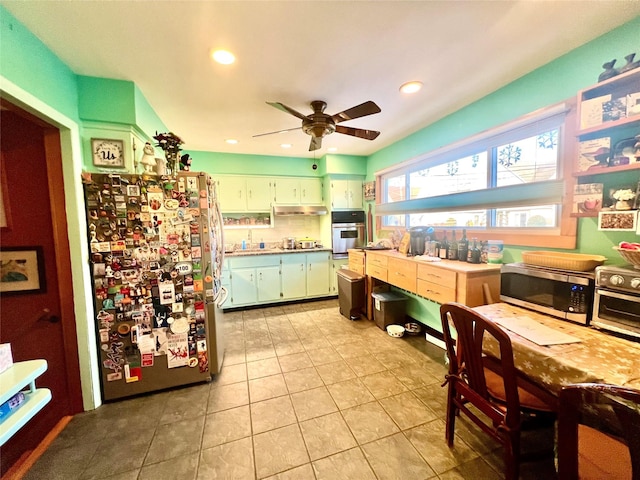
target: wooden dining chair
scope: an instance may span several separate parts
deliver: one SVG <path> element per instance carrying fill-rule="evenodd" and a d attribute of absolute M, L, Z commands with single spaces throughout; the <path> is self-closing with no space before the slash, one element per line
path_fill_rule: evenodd
<path fill-rule="evenodd" d="M 558 477 L 564 480 L 593 479 L 640 480 L 640 391 L 618 386 L 603 384 L 584 383 L 566 386 L 561 390 L 558 417 Z"/>
<path fill-rule="evenodd" d="M 543 412 L 556 412 L 557 404 L 553 396 L 530 382 L 514 366 L 513 352 L 510 338 L 497 324 L 466 306 L 456 303 L 446 303 L 440 308 L 443 331 L 449 362 L 449 369 L 445 383 L 448 387 L 446 423 L 446 439 L 449 446 L 453 446 L 456 415 L 461 411 L 486 433 L 504 446 L 505 479 L 514 480 L 519 477 L 519 465 L 522 458 L 520 451 L 520 435 L 524 410 L 532 414 Z M 498 341 L 500 358 L 488 356 L 483 351 L 483 341 L 487 335 Z M 451 324 L 455 328 L 457 339 L 452 339 Z M 475 406 L 472 412 L 468 404 Z M 552 453 L 552 445 L 548 453 Z"/>

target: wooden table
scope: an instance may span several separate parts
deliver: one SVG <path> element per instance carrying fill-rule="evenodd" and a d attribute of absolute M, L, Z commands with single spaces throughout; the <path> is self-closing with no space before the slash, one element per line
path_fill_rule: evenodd
<path fill-rule="evenodd" d="M 477 306 L 473 309 L 492 320 L 506 320 L 510 318 L 526 316 L 546 326 L 576 337 L 582 340 L 577 343 L 547 346 L 540 346 L 506 329 L 512 341 L 515 366 L 533 381 L 549 391 L 557 395 L 562 387 L 567 384 L 585 382 L 607 383 L 640 389 L 640 343 L 613 336 L 595 329 L 545 315 L 504 303 Z M 489 354 L 495 346 L 487 345 Z"/>

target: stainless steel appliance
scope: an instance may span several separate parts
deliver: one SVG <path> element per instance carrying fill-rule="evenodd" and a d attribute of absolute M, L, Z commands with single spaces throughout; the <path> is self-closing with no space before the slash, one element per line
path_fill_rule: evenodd
<path fill-rule="evenodd" d="M 596 327 L 628 336 L 640 341 L 640 271 L 631 266 L 601 266 L 596 268 L 596 286 L 593 315 L 591 324 Z"/>
<path fill-rule="evenodd" d="M 222 368 L 224 344 L 221 307 L 226 298 L 226 290 L 221 285 L 221 273 L 225 247 L 214 182 L 205 173 L 185 172 L 173 178 L 124 174 L 91 174 L 91 180 L 84 183 L 98 347 L 103 400 L 112 400 L 182 385 L 207 381 Z"/>
<path fill-rule="evenodd" d="M 348 249 L 365 247 L 365 211 L 340 211 L 338 212 L 332 212 L 332 244 L 333 258 L 348 258 Z"/>
<path fill-rule="evenodd" d="M 287 250 L 291 250 L 295 249 L 296 243 L 296 239 L 293 237 L 284 237 L 283 240 L 283 249 Z"/>
<path fill-rule="evenodd" d="M 520 263 L 502 264 L 501 273 L 500 300 L 505 302 L 585 325 L 589 325 L 591 318 L 595 285 L 595 272 L 580 272 L 560 270 Z"/>
<path fill-rule="evenodd" d="M 410 248 L 409 252 L 411 256 L 416 256 L 425 254 L 425 246 L 427 239 L 428 235 L 433 232 L 433 228 L 429 227 L 418 226 L 416 227 L 412 227 L 409 229 L 410 237 Z"/>

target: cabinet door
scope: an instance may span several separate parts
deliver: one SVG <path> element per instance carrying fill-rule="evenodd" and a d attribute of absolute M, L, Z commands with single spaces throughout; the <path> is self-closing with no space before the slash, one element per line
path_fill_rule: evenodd
<path fill-rule="evenodd" d="M 321 179 L 317 178 L 301 178 L 300 181 L 300 200 L 301 204 L 323 204 L 322 189 L 322 183 Z"/>
<path fill-rule="evenodd" d="M 246 182 L 244 178 L 240 177 L 226 177 L 224 178 L 219 178 L 218 193 L 221 212 L 242 212 L 247 211 L 246 190 Z"/>
<path fill-rule="evenodd" d="M 280 300 L 281 290 L 281 282 L 280 267 L 273 266 L 271 267 L 262 267 L 256 269 L 257 281 L 257 296 L 259 302 L 267 302 Z"/>
<path fill-rule="evenodd" d="M 331 281 L 330 285 L 331 289 L 331 295 L 337 295 L 338 293 L 337 275 L 337 271 L 341 269 L 341 268 L 349 263 L 349 259 L 335 259 L 332 261 L 331 276 Z"/>
<path fill-rule="evenodd" d="M 275 201 L 279 204 L 300 204 L 300 180 L 297 178 L 277 178 L 275 182 Z"/>
<path fill-rule="evenodd" d="M 307 254 L 307 296 L 315 296 L 330 295 L 330 254 L 327 252 L 320 252 L 316 253 Z"/>
<path fill-rule="evenodd" d="M 253 304 L 257 303 L 256 272 L 255 268 L 247 268 L 245 269 L 233 269 L 231 276 L 231 281 L 232 295 L 231 302 L 233 306 Z"/>
<path fill-rule="evenodd" d="M 272 183 L 268 177 L 260 178 L 254 178 L 250 177 L 246 179 L 246 188 L 247 210 L 251 212 L 269 211 L 270 210 L 273 197 L 272 192 Z"/>
<path fill-rule="evenodd" d="M 332 208 L 337 209 L 346 209 L 350 208 L 349 201 L 348 180 L 331 180 L 331 196 Z"/>
<path fill-rule="evenodd" d="M 287 254 L 282 256 L 282 287 L 283 299 L 302 298 L 306 296 L 306 255 L 302 254 Z"/>
<path fill-rule="evenodd" d="M 349 208 L 354 209 L 363 209 L 363 185 L 362 181 L 356 180 L 348 180 L 348 186 Z"/>

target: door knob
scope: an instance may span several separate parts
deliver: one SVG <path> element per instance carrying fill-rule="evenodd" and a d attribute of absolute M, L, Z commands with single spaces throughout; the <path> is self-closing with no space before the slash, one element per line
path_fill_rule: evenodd
<path fill-rule="evenodd" d="M 45 321 L 51 323 L 56 323 L 59 321 L 59 317 L 55 315 L 52 315 L 50 310 L 48 308 L 44 308 L 37 320 L 40 321 Z"/>

